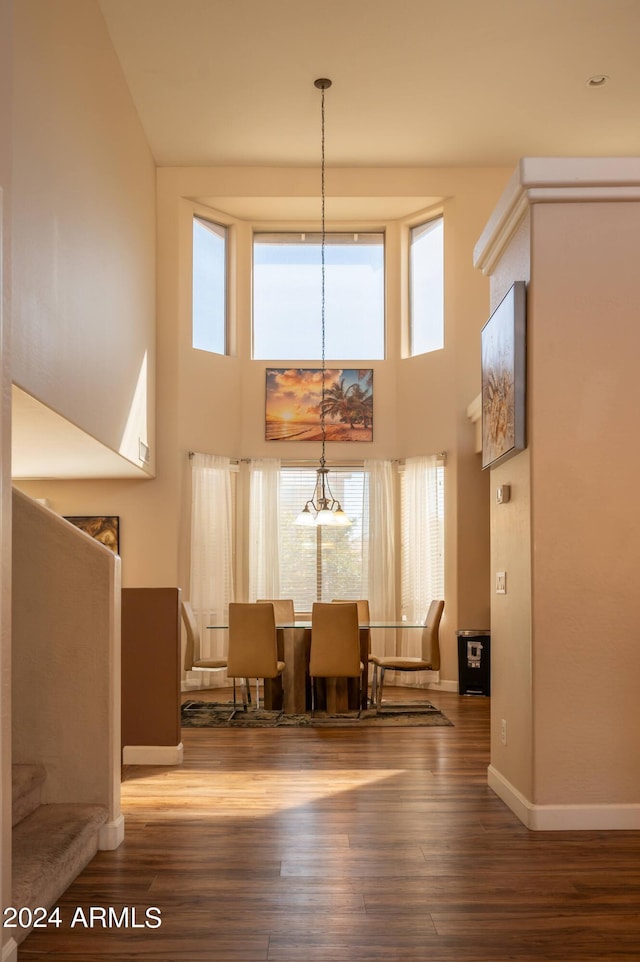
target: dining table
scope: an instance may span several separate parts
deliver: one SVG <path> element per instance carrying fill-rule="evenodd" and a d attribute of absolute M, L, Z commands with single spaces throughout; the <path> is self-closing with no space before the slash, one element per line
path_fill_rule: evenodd
<path fill-rule="evenodd" d="M 312 623 L 310 619 L 296 619 L 292 622 L 282 623 L 276 626 L 278 657 L 286 665 L 281 678 L 264 680 L 264 707 L 268 710 L 282 710 L 287 714 L 303 714 L 309 712 L 311 705 L 309 663 Z M 364 667 L 363 678 L 365 683 L 361 692 L 356 679 L 334 679 L 318 680 L 317 707 L 332 714 L 366 708 L 368 704 L 368 666 L 371 647 L 371 632 L 377 629 L 412 630 L 424 628 L 424 623 L 390 619 L 386 620 L 372 620 L 359 624 L 360 642 L 360 659 Z M 222 630 L 228 628 L 228 624 L 207 625 L 207 630 Z"/>

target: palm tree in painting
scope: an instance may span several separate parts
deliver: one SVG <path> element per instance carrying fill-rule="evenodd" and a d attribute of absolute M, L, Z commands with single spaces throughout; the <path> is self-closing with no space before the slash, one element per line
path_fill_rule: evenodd
<path fill-rule="evenodd" d="M 348 414 L 349 400 L 348 395 L 349 389 L 345 387 L 345 379 L 341 378 L 335 385 L 325 390 L 324 397 L 321 402 L 321 409 L 325 416 L 337 418 L 343 423 L 347 423 L 349 419 L 346 415 Z"/>
<path fill-rule="evenodd" d="M 364 391 L 360 385 L 357 383 L 350 387 L 348 392 L 349 410 L 351 418 L 351 426 L 355 423 L 362 424 L 365 429 L 369 429 L 372 425 L 373 407 L 373 398 L 371 393 Z"/>
<path fill-rule="evenodd" d="M 345 379 L 341 378 L 333 387 L 326 389 L 324 398 L 321 404 L 325 416 L 337 418 L 343 424 L 348 424 L 353 429 L 357 424 L 362 424 L 364 428 L 370 428 L 372 423 L 373 399 L 371 392 L 364 390 L 358 382 L 345 388 Z"/>

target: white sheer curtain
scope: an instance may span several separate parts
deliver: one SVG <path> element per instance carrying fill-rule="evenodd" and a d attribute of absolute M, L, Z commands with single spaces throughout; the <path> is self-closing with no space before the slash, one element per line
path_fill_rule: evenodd
<path fill-rule="evenodd" d="M 227 648 L 227 630 L 208 630 L 207 626 L 226 623 L 228 616 L 228 603 L 234 599 L 233 566 L 233 513 L 232 465 L 230 459 L 221 456 L 196 453 L 192 456 L 192 499 L 191 522 L 190 600 L 200 631 L 202 658 L 226 658 Z M 200 672 L 200 680 L 209 687 L 227 684 L 226 672 Z"/>
<path fill-rule="evenodd" d="M 368 522 L 369 528 L 368 551 L 368 594 L 371 619 L 379 621 L 387 619 L 394 620 L 396 616 L 395 557 L 395 474 L 392 463 L 388 461 L 368 459 L 363 462 L 368 482 Z M 371 633 L 372 652 L 379 655 L 395 655 L 395 631 L 391 629 L 374 629 Z"/>
<path fill-rule="evenodd" d="M 402 482 L 402 616 L 411 622 L 424 621 L 431 600 L 444 597 L 444 529 L 443 468 L 435 455 L 406 459 Z M 415 628 L 401 631 L 400 654 L 407 656 L 419 656 L 421 649 L 421 632 Z M 398 682 L 407 681 L 407 675 L 398 675 Z"/>
<path fill-rule="evenodd" d="M 255 459 L 250 462 L 249 517 L 249 600 L 254 601 L 258 598 L 278 598 L 280 594 L 279 551 L 279 507 L 280 461 L 276 459 Z"/>

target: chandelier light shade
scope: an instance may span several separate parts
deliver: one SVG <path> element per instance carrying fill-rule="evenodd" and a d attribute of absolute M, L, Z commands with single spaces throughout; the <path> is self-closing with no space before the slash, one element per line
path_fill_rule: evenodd
<path fill-rule="evenodd" d="M 351 521 L 343 510 L 338 500 L 333 497 L 329 482 L 329 470 L 326 466 L 325 453 L 326 431 L 326 403 L 325 399 L 326 377 L 325 336 L 325 250 L 326 246 L 325 189 L 325 92 L 332 84 L 331 79 L 319 78 L 313 83 L 321 92 L 321 314 L 322 354 L 322 379 L 320 413 L 320 419 L 322 442 L 322 449 L 314 491 L 311 498 L 307 501 L 293 524 L 314 527 L 320 525 L 349 526 Z"/>
<path fill-rule="evenodd" d="M 330 487 L 328 476 L 329 470 L 324 464 L 324 459 L 322 458 L 317 472 L 316 485 L 311 499 L 307 501 L 294 523 L 301 526 L 314 527 L 318 525 L 349 526 L 351 522 L 338 501 L 333 497 Z"/>

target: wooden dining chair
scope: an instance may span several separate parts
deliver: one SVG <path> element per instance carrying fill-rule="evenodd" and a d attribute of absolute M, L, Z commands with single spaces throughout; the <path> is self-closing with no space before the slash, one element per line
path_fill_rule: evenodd
<path fill-rule="evenodd" d="M 363 664 L 363 670 L 360 684 L 361 704 L 364 709 L 368 708 L 369 670 L 369 664 L 371 649 L 371 636 L 370 629 L 360 627 L 360 657 Z M 369 601 L 366 599 L 359 599 L 354 601 L 357 607 L 359 626 L 368 625 L 370 621 L 370 614 Z M 336 604 L 353 603 L 353 599 L 333 599 L 332 603 Z"/>
<path fill-rule="evenodd" d="M 364 668 L 360 655 L 359 623 L 356 602 L 349 602 L 338 604 L 315 602 L 312 607 L 311 643 L 309 671 L 311 682 L 312 714 L 315 710 L 316 696 L 316 680 L 320 678 L 331 679 L 353 678 L 360 679 Z M 361 705 L 359 692 L 357 705 Z"/>
<path fill-rule="evenodd" d="M 430 605 L 422 632 L 421 643 L 421 657 L 387 656 L 370 655 L 370 660 L 373 665 L 372 700 L 378 712 L 381 708 L 385 671 L 390 670 L 401 672 L 412 672 L 428 670 L 438 671 L 440 666 L 439 628 L 444 608 L 444 600 L 433 600 Z"/>
<path fill-rule="evenodd" d="M 278 659 L 276 629 L 274 608 L 272 604 L 231 602 L 229 606 L 229 642 L 227 662 L 227 675 L 233 679 L 233 710 L 230 717 L 234 716 L 238 709 L 236 694 L 236 679 L 256 678 L 256 709 L 260 707 L 259 690 L 259 680 L 275 678 L 282 674 L 285 666 L 284 661 Z M 247 698 L 245 688 L 243 686 L 243 709 L 247 711 Z"/>

